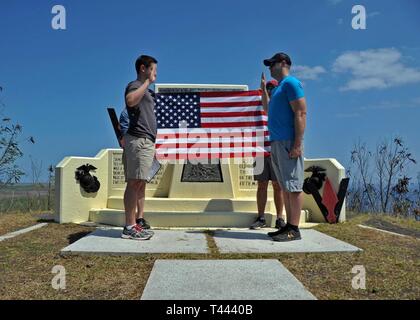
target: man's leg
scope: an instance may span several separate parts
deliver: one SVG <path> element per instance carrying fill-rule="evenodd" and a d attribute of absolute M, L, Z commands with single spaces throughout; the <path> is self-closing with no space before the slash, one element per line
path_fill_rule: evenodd
<path fill-rule="evenodd" d="M 265 210 L 267 199 L 267 197 L 268 181 L 259 181 L 258 179 L 257 198 L 257 204 L 258 216 L 254 223 L 251 224 L 250 229 L 258 229 L 264 227 L 266 227 L 265 214 Z"/>
<path fill-rule="evenodd" d="M 267 199 L 267 192 L 269 181 L 258 181 L 257 196 L 257 205 L 258 213 L 259 217 L 264 217 L 265 210 Z"/>
<path fill-rule="evenodd" d="M 303 193 L 301 192 L 288 192 L 288 196 L 290 208 L 290 220 L 288 220 L 289 223 L 294 226 L 298 227 L 299 225 L 301 212 L 303 204 Z"/>
<path fill-rule="evenodd" d="M 292 147 L 292 141 L 274 141 L 271 146 L 272 148 L 272 162 L 277 176 L 283 187 L 283 191 L 287 220 L 287 225 L 283 228 L 276 232 L 269 233 L 268 235 L 271 236 L 274 241 L 283 241 L 298 240 L 302 238 L 298 227 L 299 225 L 300 217 L 303 201 L 302 189 L 303 181 L 303 155 L 296 159 L 291 159 L 288 152 Z"/>
<path fill-rule="evenodd" d="M 121 237 L 125 239 L 143 240 L 147 240 L 151 238 L 153 234 L 150 234 L 138 228 L 136 224 L 136 214 L 138 191 L 141 184 L 141 180 L 128 180 L 124 195 L 124 202 L 126 218 L 126 225 L 122 233 Z"/>
<path fill-rule="evenodd" d="M 288 219 L 286 226 L 276 232 L 267 233 L 275 241 L 281 241 L 300 240 L 301 236 L 299 228 L 300 217 L 303 201 L 303 196 L 302 192 L 294 192 L 284 191 L 284 195 L 285 205 L 287 213 Z"/>
<path fill-rule="evenodd" d="M 149 224 L 144 218 L 145 197 L 146 181 L 144 180 L 139 180 L 141 181 L 139 185 L 137 197 L 137 205 L 136 222 L 141 228 L 146 229 L 150 229 L 150 225 Z M 147 232 L 151 233 L 153 232 L 149 231 Z"/>
<path fill-rule="evenodd" d="M 144 214 L 145 198 L 146 181 L 144 180 L 140 180 L 137 197 L 137 219 L 142 218 L 144 218 Z"/>
<path fill-rule="evenodd" d="M 284 197 L 285 208 L 286 214 L 287 222 L 290 222 L 291 218 L 291 209 L 290 205 L 289 192 L 284 191 L 283 193 Z"/>
<path fill-rule="evenodd" d="M 277 181 L 272 181 L 273 190 L 274 196 L 274 202 L 276 207 L 277 219 L 279 218 L 283 218 L 283 206 L 284 202 L 283 197 L 283 193 L 281 187 Z"/>
<path fill-rule="evenodd" d="M 140 180 L 133 179 L 129 179 L 127 183 L 124 195 L 124 203 L 126 218 L 126 226 L 131 226 L 135 224 L 136 224 L 136 217 L 137 199 L 139 191 L 138 191 L 140 184 Z"/>

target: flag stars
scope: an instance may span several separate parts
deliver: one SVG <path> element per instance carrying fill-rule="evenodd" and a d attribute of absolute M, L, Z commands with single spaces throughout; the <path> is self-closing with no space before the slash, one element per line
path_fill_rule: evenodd
<path fill-rule="evenodd" d="M 164 93 L 157 96 L 156 101 L 160 101 L 156 105 L 157 113 L 155 109 L 158 128 L 179 128 L 179 123 L 183 123 L 187 127 L 199 127 L 200 121 L 199 95 L 186 94 L 182 93 L 176 94 L 164 94 Z"/>

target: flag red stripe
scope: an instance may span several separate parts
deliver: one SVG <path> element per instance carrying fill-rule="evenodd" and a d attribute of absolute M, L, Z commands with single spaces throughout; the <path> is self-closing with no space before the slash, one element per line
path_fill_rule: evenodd
<path fill-rule="evenodd" d="M 161 135 L 158 131 L 157 138 L 158 139 L 164 139 L 185 138 L 183 139 L 190 138 L 210 138 L 237 137 L 241 137 L 246 138 L 260 136 L 268 136 L 270 132 L 266 131 L 260 131 L 256 132 L 255 131 L 251 132 L 241 132 L 219 133 L 212 132 L 200 133 L 193 133 L 195 132 L 186 133 L 178 134 L 180 133 L 162 134 Z"/>
<path fill-rule="evenodd" d="M 256 116 L 267 115 L 265 111 L 250 111 L 246 112 L 205 112 L 201 113 L 201 116 L 204 117 L 233 117 L 252 116 Z"/>
<path fill-rule="evenodd" d="M 156 149 L 163 148 L 193 148 L 224 148 L 228 147 L 232 148 L 237 147 L 260 147 L 262 146 L 262 142 L 233 142 L 225 143 L 221 142 L 217 143 L 213 142 L 213 143 L 169 143 L 155 144 Z M 264 145 L 265 146 L 270 146 L 270 142 L 265 140 Z"/>
<path fill-rule="evenodd" d="M 214 123 L 202 123 L 201 126 L 203 128 L 218 128 L 237 127 L 250 127 L 261 126 L 265 126 L 267 125 L 267 121 L 252 121 L 250 122 L 234 122 Z"/>
<path fill-rule="evenodd" d="M 259 101 L 251 101 L 231 102 L 201 102 L 200 105 L 202 107 L 212 107 L 216 108 L 227 107 L 245 107 L 262 106 L 262 104 L 261 100 L 257 100 Z"/>
<path fill-rule="evenodd" d="M 232 97 L 251 96 L 261 96 L 263 91 L 259 90 L 254 90 L 252 91 L 227 91 L 207 92 L 200 92 L 200 97 L 212 98 L 213 97 Z"/>
<path fill-rule="evenodd" d="M 254 158 L 263 156 L 266 157 L 270 156 L 270 152 L 249 152 L 245 153 L 241 152 L 237 153 L 231 152 L 233 153 L 214 153 L 192 154 L 169 154 L 171 155 L 158 153 L 156 155 L 157 160 L 183 160 L 190 159 L 188 160 L 199 159 L 203 159 L 226 158 Z"/>

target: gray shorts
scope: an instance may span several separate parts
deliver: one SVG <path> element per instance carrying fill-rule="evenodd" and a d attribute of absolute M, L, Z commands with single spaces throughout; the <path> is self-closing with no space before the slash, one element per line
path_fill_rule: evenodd
<path fill-rule="evenodd" d="M 262 161 L 263 163 L 263 167 L 262 169 L 261 167 L 261 163 L 258 163 L 254 162 L 254 180 L 257 181 L 269 181 L 269 180 L 273 181 L 277 181 L 277 178 L 273 169 L 271 161 L 271 157 L 266 157 L 262 158 L 256 159 L 256 161 Z"/>
<path fill-rule="evenodd" d="M 271 155 L 272 165 L 278 179 L 278 181 L 283 188 L 283 190 L 290 192 L 301 192 L 302 190 L 304 179 L 304 162 L 303 151 L 301 156 L 297 158 L 293 159 L 289 159 L 289 153 L 293 146 L 293 141 L 287 140 L 283 140 L 279 141 L 271 141 Z"/>
<path fill-rule="evenodd" d="M 125 178 L 126 182 L 132 179 L 142 180 L 146 180 L 148 176 L 153 162 L 155 151 L 155 144 L 150 140 L 146 138 L 141 138 L 135 137 L 128 134 L 124 135 L 125 142 L 125 146 L 123 152 L 123 161 Z"/>

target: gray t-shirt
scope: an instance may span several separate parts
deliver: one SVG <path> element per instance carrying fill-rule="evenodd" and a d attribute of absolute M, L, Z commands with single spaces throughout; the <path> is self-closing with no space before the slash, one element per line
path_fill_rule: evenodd
<path fill-rule="evenodd" d="M 142 138 L 146 138 L 154 142 L 155 142 L 157 130 L 156 118 L 155 116 L 154 109 L 155 103 L 153 95 L 154 95 L 153 91 L 147 90 L 145 94 L 138 104 L 134 107 L 130 107 L 126 106 L 127 108 L 129 119 L 129 125 L 128 134 L 137 137 Z M 125 96 L 129 93 L 139 88 L 143 84 L 138 79 L 129 83 L 126 88 L 125 92 Z"/>

